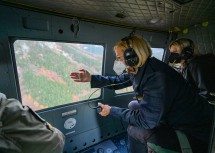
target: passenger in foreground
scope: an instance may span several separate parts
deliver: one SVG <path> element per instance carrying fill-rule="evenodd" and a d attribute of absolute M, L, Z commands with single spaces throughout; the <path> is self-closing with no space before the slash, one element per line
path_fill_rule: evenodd
<path fill-rule="evenodd" d="M 14 99 L 7 99 L 3 93 L 0 93 L 0 153 L 62 153 L 64 145 L 65 140 L 64 136 L 58 129 L 51 126 L 50 124 L 40 117 L 32 110 L 28 107 L 21 104 L 18 100 Z"/>
<path fill-rule="evenodd" d="M 128 123 L 129 125 L 127 129 L 129 142 L 129 148 L 132 153 L 147 153 L 150 146 L 155 146 L 164 152 L 172 151 L 181 152 L 180 146 L 175 131 L 176 129 L 184 132 L 188 138 L 190 144 L 194 153 L 206 153 L 208 148 L 210 134 L 212 122 L 213 111 L 213 107 L 204 99 L 191 89 L 180 74 L 163 62 L 160 61 L 153 57 L 151 58 L 152 53 L 151 48 L 146 40 L 139 36 L 135 35 L 124 38 L 115 45 L 114 49 L 116 56 L 116 60 L 114 64 L 114 69 L 120 76 L 108 76 L 92 75 L 86 70 L 81 70 L 78 72 L 72 72 L 70 75 L 75 82 L 90 82 L 92 88 L 98 88 L 106 85 L 115 84 L 119 84 L 108 88 L 118 90 L 132 85 L 138 102 L 133 110 L 99 103 L 102 109 L 100 113 L 101 116 L 106 116 L 111 115 Z M 127 73 L 124 73 L 124 71 L 126 67 Z"/>

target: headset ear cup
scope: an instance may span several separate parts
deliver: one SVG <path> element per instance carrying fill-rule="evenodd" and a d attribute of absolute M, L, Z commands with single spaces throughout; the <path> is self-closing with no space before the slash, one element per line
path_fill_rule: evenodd
<path fill-rule="evenodd" d="M 127 66 L 133 67 L 137 65 L 139 61 L 139 59 L 133 48 L 129 48 L 125 50 L 124 55 L 124 59 Z"/>
<path fill-rule="evenodd" d="M 192 57 L 193 55 L 193 48 L 189 47 L 185 47 L 187 48 L 184 48 L 182 54 L 181 53 L 181 58 L 186 60 Z"/>

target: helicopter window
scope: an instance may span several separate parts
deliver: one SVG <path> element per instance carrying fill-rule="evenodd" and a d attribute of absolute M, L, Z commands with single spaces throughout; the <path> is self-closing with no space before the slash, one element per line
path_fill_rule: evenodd
<path fill-rule="evenodd" d="M 95 74 L 102 74 L 102 67 L 104 47 L 102 45 L 92 44 L 73 43 L 53 42 L 44 41 L 24 40 L 16 40 L 14 43 L 14 50 L 17 69 L 18 75 L 19 87 L 23 104 L 30 106 L 34 110 L 40 110 L 42 109 L 75 102 L 79 102 L 88 99 L 90 95 L 94 89 L 91 89 L 89 83 L 78 83 L 73 81 L 69 76 L 71 72 L 77 71 L 81 69 L 87 69 L 90 73 Z M 101 95 L 101 91 L 97 91 L 90 99 L 97 98 Z"/>

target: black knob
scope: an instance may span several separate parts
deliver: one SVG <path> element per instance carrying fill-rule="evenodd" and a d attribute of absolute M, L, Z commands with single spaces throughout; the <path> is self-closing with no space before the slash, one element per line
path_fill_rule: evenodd
<path fill-rule="evenodd" d="M 104 153 L 104 149 L 102 148 L 98 148 L 97 151 L 97 153 Z"/>

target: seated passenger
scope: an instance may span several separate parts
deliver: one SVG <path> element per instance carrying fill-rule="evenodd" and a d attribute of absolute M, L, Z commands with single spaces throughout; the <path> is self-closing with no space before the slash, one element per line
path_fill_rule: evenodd
<path fill-rule="evenodd" d="M 0 93 L 0 153 L 63 153 L 64 143 L 65 139 L 63 134 L 57 129 L 51 126 L 50 124 L 40 117 L 32 110 L 28 107 L 21 104 L 18 100 L 14 99 L 7 99 L 4 94 Z"/>
<path fill-rule="evenodd" d="M 194 153 L 206 153 L 208 148 L 213 114 L 213 106 L 191 89 L 181 75 L 175 71 L 165 63 L 155 58 L 151 57 L 152 53 L 151 48 L 147 41 L 141 37 L 136 35 L 131 35 L 131 36 L 124 38 L 115 45 L 114 49 L 116 56 L 116 60 L 114 64 L 114 69 L 119 76 L 110 76 L 92 75 L 86 70 L 81 70 L 78 72 L 72 72 L 70 75 L 75 82 L 90 82 L 92 88 L 100 88 L 104 86 L 110 85 L 109 88 L 114 90 L 125 88 L 129 86 L 133 86 L 134 92 L 138 100 L 138 104 L 134 101 L 133 109 L 122 108 L 110 105 L 114 103 L 110 101 L 109 104 L 98 104 L 102 109 L 99 114 L 102 116 L 106 116 L 110 115 L 119 119 L 129 124 L 127 129 L 129 142 L 129 148 L 131 153 L 147 153 L 148 151 L 147 147 L 151 149 L 151 145 L 160 149 L 164 152 L 173 151 L 178 152 L 182 152 L 174 129 L 184 131 L 188 139 Z M 123 73 L 126 67 L 128 73 Z M 110 84 L 116 84 L 113 86 Z"/>
<path fill-rule="evenodd" d="M 195 55 L 194 50 L 194 44 L 192 40 L 184 38 L 180 38 L 170 43 L 169 48 L 171 54 L 170 54 L 169 58 L 170 66 L 171 66 L 176 70 L 183 75 L 183 76 L 187 81 L 201 96 L 205 98 L 209 101 L 214 101 L 215 97 L 212 95 L 215 91 L 215 55 L 211 54 L 199 55 Z"/>

